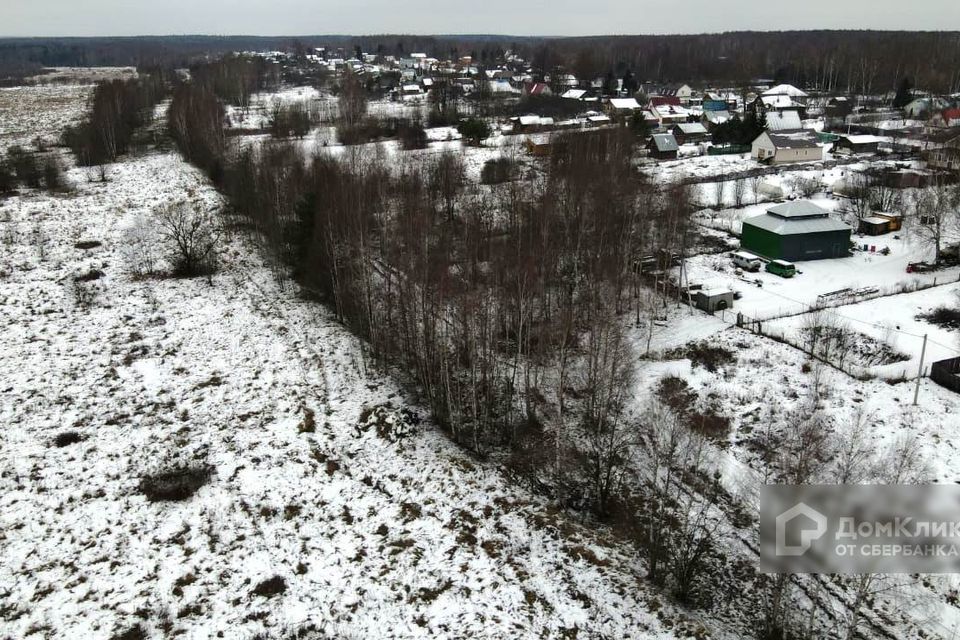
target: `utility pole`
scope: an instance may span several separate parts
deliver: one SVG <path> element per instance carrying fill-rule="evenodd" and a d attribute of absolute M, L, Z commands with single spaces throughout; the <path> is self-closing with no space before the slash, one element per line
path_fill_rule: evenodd
<path fill-rule="evenodd" d="M 928 335 L 925 334 L 922 348 L 919 368 L 918 375 L 916 380 L 914 398 L 913 404 L 915 407 L 918 403 L 918 397 L 920 382 L 920 380 L 923 374 L 923 368 Z"/>

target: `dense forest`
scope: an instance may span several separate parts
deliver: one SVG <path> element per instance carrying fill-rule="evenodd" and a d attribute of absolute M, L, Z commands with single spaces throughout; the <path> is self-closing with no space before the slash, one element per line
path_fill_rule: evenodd
<path fill-rule="evenodd" d="M 909 77 L 916 87 L 938 92 L 960 92 L 960 32 L 818 31 L 748 32 L 690 35 L 601 36 L 572 38 L 541 38 L 506 36 L 308 36 L 297 38 L 234 36 L 229 37 L 187 36 L 176 37 L 19 39 L 0 40 L 0 77 L 43 66 L 158 65 L 184 66 L 200 57 L 241 50 L 300 50 L 321 47 L 399 56 L 419 50 L 443 59 L 469 55 L 484 64 L 495 63 L 506 50 L 518 53 L 543 72 L 561 67 L 581 77 L 631 73 L 641 81 L 743 84 L 758 77 L 831 91 L 864 93 L 894 91 L 900 78 Z"/>

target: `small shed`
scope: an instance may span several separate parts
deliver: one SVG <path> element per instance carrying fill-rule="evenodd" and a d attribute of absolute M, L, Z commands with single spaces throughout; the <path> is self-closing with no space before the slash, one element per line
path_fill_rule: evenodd
<path fill-rule="evenodd" d="M 877 153 L 881 139 L 875 136 L 869 135 L 840 135 L 834 146 L 834 151 L 844 151 L 851 154 L 873 154 Z"/>
<path fill-rule="evenodd" d="M 673 160 L 677 159 L 679 146 L 676 139 L 672 134 L 654 134 L 651 138 L 647 145 L 651 157 L 661 160 Z"/>
<path fill-rule="evenodd" d="M 536 157 L 544 157 L 550 155 L 552 149 L 552 145 L 550 136 L 546 134 L 530 135 L 526 138 L 525 143 L 528 153 Z"/>
<path fill-rule="evenodd" d="M 734 303 L 734 293 L 728 289 L 717 288 L 697 291 L 694 300 L 696 307 L 712 314 L 718 311 L 732 308 Z"/>
<path fill-rule="evenodd" d="M 897 213 L 891 213 L 875 212 L 874 217 L 882 218 L 888 220 L 888 228 L 890 232 L 899 231 L 902 227 L 903 218 L 901 214 Z"/>
<path fill-rule="evenodd" d="M 858 233 L 871 236 L 876 236 L 885 234 L 890 231 L 890 220 L 886 218 L 877 216 L 871 216 L 859 219 Z"/>

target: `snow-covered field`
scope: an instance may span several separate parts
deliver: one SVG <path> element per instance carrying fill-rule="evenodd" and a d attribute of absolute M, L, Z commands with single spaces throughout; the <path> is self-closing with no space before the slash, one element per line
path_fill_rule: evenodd
<path fill-rule="evenodd" d="M 0 88 L 0 153 L 11 146 L 20 145 L 28 145 L 38 136 L 43 138 L 48 142 L 55 142 L 66 127 L 80 121 L 83 116 L 87 101 L 93 90 L 93 84 L 52 84 L 41 86 L 24 86 Z"/>
<path fill-rule="evenodd" d="M 0 481 L 0 637 L 110 638 L 139 624 L 149 637 L 226 638 L 281 637 L 314 628 L 320 638 L 537 638 L 544 637 L 639 638 L 680 637 L 695 628 L 645 587 L 642 568 L 630 546 L 573 521 L 508 483 L 494 466 L 468 458 L 425 419 L 399 440 L 359 420 L 374 407 L 385 425 L 421 412 L 389 378 L 366 367 L 356 341 L 318 305 L 300 299 L 291 287 L 281 288 L 241 236 L 223 247 L 224 269 L 211 280 L 135 279 L 123 255 L 125 228 L 155 207 L 183 197 L 213 204 L 219 199 L 198 173 L 173 155 L 147 155 L 110 167 L 110 183 L 88 183 L 84 171 L 69 171 L 76 191 L 63 197 L 29 193 L 0 203 L 3 249 L 0 265 L 0 350 L 4 355 Z M 138 488 L 142 477 L 179 464 L 208 464 L 214 474 L 192 499 L 182 502 L 149 502 Z M 87 310 L 70 293 L 73 277 L 97 269 L 100 293 Z M 57 435 L 74 431 L 80 440 L 57 446 Z"/>

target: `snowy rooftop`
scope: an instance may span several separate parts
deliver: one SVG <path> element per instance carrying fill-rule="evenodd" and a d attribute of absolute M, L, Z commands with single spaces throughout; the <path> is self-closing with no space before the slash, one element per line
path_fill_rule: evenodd
<path fill-rule="evenodd" d="M 846 140 L 853 144 L 869 144 L 878 143 L 882 141 L 880 137 L 869 135 L 845 135 L 840 137 Z"/>
<path fill-rule="evenodd" d="M 699 134 L 706 133 L 706 128 L 700 123 L 680 123 L 674 126 L 678 127 L 684 134 Z"/>
<path fill-rule="evenodd" d="M 614 109 L 621 110 L 636 110 L 642 108 L 634 98 L 610 98 L 610 104 Z"/>
<path fill-rule="evenodd" d="M 675 138 L 672 134 L 656 134 L 652 136 L 652 141 L 660 152 L 670 151 L 676 151 L 679 147 Z"/>
<path fill-rule="evenodd" d="M 812 148 L 818 146 L 816 139 L 815 133 L 807 130 L 791 130 L 789 131 L 769 132 L 768 134 L 775 147 L 791 149 L 800 148 Z"/>
<path fill-rule="evenodd" d="M 763 92 L 763 96 L 777 96 L 782 95 L 792 97 L 808 97 L 807 93 L 790 84 L 780 84 L 769 89 Z"/>
<path fill-rule="evenodd" d="M 802 128 L 802 124 L 798 111 L 792 110 L 788 110 L 781 112 L 771 112 L 766 114 L 767 122 L 767 127 L 769 131 L 780 131 L 797 130 Z"/>
<path fill-rule="evenodd" d="M 768 213 L 784 218 L 826 217 L 829 212 L 812 202 L 807 200 L 797 200 L 776 205 L 767 210 Z"/>
<path fill-rule="evenodd" d="M 852 231 L 850 227 L 841 221 L 828 217 L 812 217 L 788 218 L 772 215 L 768 213 L 744 220 L 743 226 L 750 225 L 780 235 L 789 235 L 843 231 Z"/>

